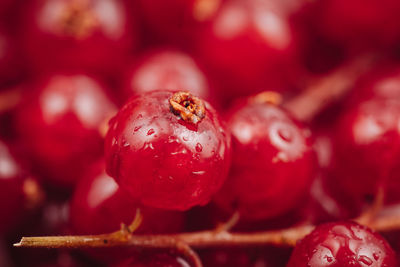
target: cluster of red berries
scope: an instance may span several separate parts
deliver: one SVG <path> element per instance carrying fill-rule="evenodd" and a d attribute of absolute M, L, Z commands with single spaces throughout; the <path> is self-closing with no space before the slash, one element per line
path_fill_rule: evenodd
<path fill-rule="evenodd" d="M 23 235 L 102 234 L 118 230 L 121 224 L 130 225 L 139 209 L 144 219 L 134 234 L 170 234 L 211 229 L 236 213 L 240 219 L 231 232 L 252 232 L 291 227 L 305 222 L 317 225 L 313 232 L 300 241 L 294 249 L 268 246 L 203 248 L 197 251 L 204 266 L 275 267 L 367 266 L 372 267 L 395 267 L 400 254 L 400 235 L 395 231 L 389 232 L 387 242 L 381 235 L 366 227 L 350 221 L 359 216 L 384 192 L 383 209 L 395 213 L 400 209 L 400 47 L 399 0 L 326 0 L 322 1 L 284 0 L 0 0 L 0 266 L 67 267 L 101 266 L 124 267 L 188 267 L 193 263 L 178 251 L 124 248 L 89 249 L 81 251 L 36 251 L 13 248 L 9 245 Z M 360 73 L 341 96 L 333 95 L 331 101 L 306 121 L 285 103 L 307 94 L 308 88 L 342 66 L 371 55 L 375 58 L 368 71 Z"/>

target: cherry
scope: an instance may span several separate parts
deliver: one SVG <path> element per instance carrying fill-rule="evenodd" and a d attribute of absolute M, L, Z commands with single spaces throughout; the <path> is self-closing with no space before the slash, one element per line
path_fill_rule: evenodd
<path fill-rule="evenodd" d="M 108 173 L 135 199 L 148 206 L 174 210 L 186 210 L 196 205 L 205 205 L 222 185 L 226 177 L 230 163 L 230 136 L 225 131 L 214 109 L 206 102 L 185 92 L 156 91 L 136 96 L 129 101 L 110 122 L 110 128 L 107 134 L 105 148 Z"/>
<path fill-rule="evenodd" d="M 80 175 L 87 165 L 101 157 L 103 150 L 103 139 L 100 132 L 105 121 L 113 115 L 116 108 L 107 95 L 105 87 L 96 79 L 82 74 L 56 74 L 47 77 L 31 85 L 31 92 L 27 94 L 19 107 L 17 119 L 17 126 L 21 139 L 28 149 L 31 159 L 35 163 L 34 167 L 37 172 L 43 175 L 46 180 L 56 184 L 70 186 L 74 184 L 80 179 Z"/>
<path fill-rule="evenodd" d="M 301 1 L 268 1 L 246 0 L 229 0 L 221 3 L 221 7 L 215 17 L 199 33 L 196 40 L 198 56 L 206 61 L 209 71 L 219 83 L 222 91 L 220 92 L 224 99 L 253 94 L 265 90 L 284 90 L 289 88 L 291 76 L 296 76 L 298 67 L 296 61 L 297 54 L 296 41 L 289 20 L 289 15 L 298 8 Z"/>
<path fill-rule="evenodd" d="M 32 178 L 29 177 L 27 173 L 23 170 L 20 163 L 12 154 L 8 145 L 1 141 L 0 142 L 0 214 L 1 218 L 0 225 L 0 234 L 3 234 L 15 227 L 24 217 L 24 213 L 27 213 L 28 210 L 35 207 L 40 199 L 37 182 Z"/>
<path fill-rule="evenodd" d="M 394 253 L 391 247 L 380 235 L 365 227 L 352 222 L 339 222 L 335 223 L 329 223 L 320 225 L 310 234 L 298 242 L 289 262 L 288 267 L 298 267 L 305 266 L 309 267 L 336 266 L 344 267 L 351 266 L 389 267 L 397 265 Z"/>
<path fill-rule="evenodd" d="M 135 234 L 146 233 L 171 233 L 180 231 L 182 229 L 184 220 L 183 213 L 171 211 L 166 211 L 147 207 L 143 207 L 132 201 L 127 193 L 121 190 L 115 180 L 105 173 L 105 166 L 104 162 L 100 162 L 93 165 L 86 174 L 84 179 L 80 181 L 73 196 L 70 214 L 71 214 L 71 223 L 75 232 L 79 234 L 99 234 L 111 232 L 119 230 L 122 223 L 129 225 L 134 219 L 137 209 L 140 209 L 143 219 L 141 226 L 135 232 Z"/>
<path fill-rule="evenodd" d="M 134 257 L 121 262 L 117 264 L 110 266 L 113 267 L 188 267 L 192 266 L 183 258 L 169 253 L 160 253 L 156 254 L 144 253 L 137 258 Z"/>
<path fill-rule="evenodd" d="M 72 68 L 82 70 L 93 70 L 108 73 L 116 71 L 120 69 L 126 57 L 131 51 L 137 38 L 135 32 L 134 18 L 129 15 L 125 2 L 121 0 L 44 0 L 33 0 L 25 9 L 23 24 L 23 41 L 25 45 L 25 49 L 35 69 L 53 70 L 55 68 Z"/>
<path fill-rule="evenodd" d="M 317 164 L 311 145 L 310 131 L 301 124 L 293 119 L 287 112 L 274 104 L 260 103 L 249 99 L 248 103 L 240 105 L 230 112 L 228 118 L 228 127 L 232 134 L 233 140 L 233 158 L 231 170 L 228 178 L 222 189 L 215 198 L 215 202 L 221 209 L 231 213 L 238 211 L 242 219 L 253 220 L 268 219 L 288 211 L 296 206 L 305 195 L 311 182 L 314 177 Z"/>
<path fill-rule="evenodd" d="M 209 84 L 205 75 L 193 57 L 188 54 L 174 50 L 168 49 L 159 49 L 154 51 L 148 52 L 132 67 L 127 76 L 127 88 L 129 96 L 133 93 L 138 94 L 161 89 L 170 90 L 187 90 L 194 95 L 207 100 L 210 95 L 210 91 Z"/>

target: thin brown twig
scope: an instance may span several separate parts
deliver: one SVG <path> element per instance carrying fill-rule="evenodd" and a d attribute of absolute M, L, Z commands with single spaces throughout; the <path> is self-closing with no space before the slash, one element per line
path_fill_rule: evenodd
<path fill-rule="evenodd" d="M 293 114 L 298 119 L 304 121 L 310 121 L 325 107 L 344 97 L 351 89 L 353 84 L 361 75 L 371 68 L 374 62 L 379 58 L 375 55 L 365 55 L 339 68 L 332 73 L 318 80 L 311 80 L 312 82 L 305 90 L 303 93 L 283 103 L 283 106 Z"/>

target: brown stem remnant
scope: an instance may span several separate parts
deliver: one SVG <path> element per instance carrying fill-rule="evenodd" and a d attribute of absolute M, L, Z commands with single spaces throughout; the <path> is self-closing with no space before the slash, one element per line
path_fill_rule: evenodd
<path fill-rule="evenodd" d="M 173 113 L 181 117 L 183 120 L 193 124 L 196 124 L 202 120 L 205 116 L 205 109 L 204 102 L 199 98 L 192 95 L 188 92 L 181 91 L 173 94 L 169 101 Z"/>

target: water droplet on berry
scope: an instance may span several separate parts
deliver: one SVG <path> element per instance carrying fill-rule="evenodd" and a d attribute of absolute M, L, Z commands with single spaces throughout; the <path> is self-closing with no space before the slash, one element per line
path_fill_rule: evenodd
<path fill-rule="evenodd" d="M 200 153 L 201 151 L 202 153 L 203 148 L 201 144 L 199 143 L 197 143 L 195 149 L 196 147 L 196 151 Z"/>
<path fill-rule="evenodd" d="M 293 138 L 293 136 L 290 130 L 286 129 L 280 129 L 278 130 L 278 134 L 284 141 L 289 142 L 291 142 Z"/>
<path fill-rule="evenodd" d="M 364 255 L 362 255 L 359 257 L 359 261 L 363 263 L 368 266 L 371 266 L 373 263 L 372 259 L 371 259 L 368 257 Z"/>
<path fill-rule="evenodd" d="M 148 136 L 154 134 L 155 132 L 155 130 L 153 129 L 149 129 L 151 130 L 148 130 L 147 134 Z"/>

